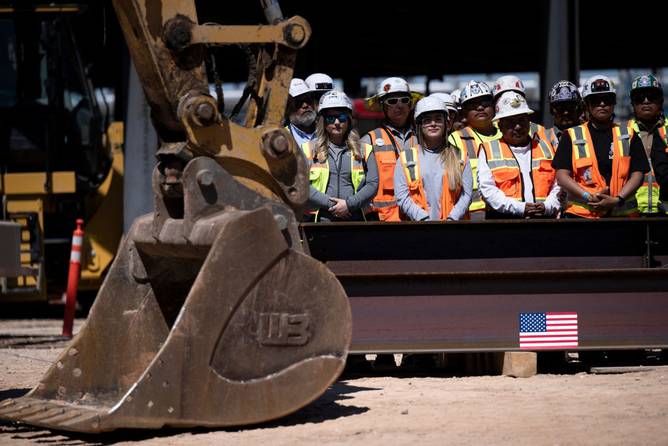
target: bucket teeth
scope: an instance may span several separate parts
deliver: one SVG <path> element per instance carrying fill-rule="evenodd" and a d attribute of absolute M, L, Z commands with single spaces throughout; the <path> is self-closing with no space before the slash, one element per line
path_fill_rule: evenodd
<path fill-rule="evenodd" d="M 2 402 L 2 406 L 0 409 L 0 417 L 14 421 L 18 421 L 41 426 L 74 430 L 78 430 L 74 427 L 84 425 L 92 425 L 87 421 L 96 420 L 99 427 L 99 421 L 100 411 L 86 407 L 63 403 L 42 400 L 31 398 L 20 398 L 20 399 Z M 93 429 L 89 426 L 88 430 Z"/>

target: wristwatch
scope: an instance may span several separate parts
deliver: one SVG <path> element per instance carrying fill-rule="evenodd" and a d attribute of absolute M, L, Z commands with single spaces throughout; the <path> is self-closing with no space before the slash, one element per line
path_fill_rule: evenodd
<path fill-rule="evenodd" d="M 617 203 L 617 207 L 622 207 L 625 203 L 626 200 L 620 195 L 618 195 L 615 197 L 619 199 L 619 202 Z"/>

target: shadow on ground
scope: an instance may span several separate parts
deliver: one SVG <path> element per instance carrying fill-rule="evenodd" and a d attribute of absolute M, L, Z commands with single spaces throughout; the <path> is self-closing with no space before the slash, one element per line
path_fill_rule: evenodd
<path fill-rule="evenodd" d="M 331 386 L 321 397 L 309 405 L 295 413 L 274 421 L 241 428 L 213 429 L 198 428 L 194 429 L 183 429 L 165 428 L 158 430 L 139 430 L 125 429 L 102 434 L 84 434 L 67 432 L 53 431 L 20 423 L 0 421 L 0 445 L 10 439 L 17 440 L 31 441 L 36 444 L 55 445 L 110 445 L 120 442 L 138 441 L 175 436 L 185 433 L 198 434 L 213 432 L 238 432 L 256 429 L 272 429 L 304 424 L 317 423 L 360 414 L 367 412 L 370 408 L 338 404 L 339 401 L 353 398 L 349 395 L 358 392 L 379 390 L 378 388 L 354 386 L 348 384 L 344 381 L 340 381 Z M 8 389 L 0 392 L 0 399 L 21 397 L 30 389 Z"/>

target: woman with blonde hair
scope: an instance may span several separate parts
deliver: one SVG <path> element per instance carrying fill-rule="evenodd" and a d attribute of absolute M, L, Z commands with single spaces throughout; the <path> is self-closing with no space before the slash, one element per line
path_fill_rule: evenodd
<path fill-rule="evenodd" d="M 395 169 L 394 183 L 396 197 L 403 216 L 410 220 L 418 221 L 459 220 L 468 218 L 468 208 L 472 200 L 473 181 L 471 168 L 466 152 L 449 143 L 447 131 L 447 110 L 444 102 L 434 97 L 425 97 L 416 104 L 415 117 L 419 145 L 401 151 L 400 160 Z"/>
<path fill-rule="evenodd" d="M 306 220 L 315 221 L 356 221 L 365 220 L 365 212 L 378 189 L 378 174 L 376 162 L 370 145 L 361 143 L 359 135 L 352 127 L 352 102 L 343 92 L 331 90 L 320 98 L 315 140 L 302 144 L 302 148 L 310 165 L 309 178 L 311 185 L 308 203 L 309 215 Z"/>

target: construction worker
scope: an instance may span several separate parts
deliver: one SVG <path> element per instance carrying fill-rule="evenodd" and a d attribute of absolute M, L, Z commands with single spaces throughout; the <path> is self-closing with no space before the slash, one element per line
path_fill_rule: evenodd
<path fill-rule="evenodd" d="M 477 175 L 478 151 L 482 143 L 501 138 L 501 134 L 493 122 L 494 114 L 494 105 L 492 92 L 486 83 L 471 80 L 461 91 L 460 96 L 461 115 L 465 120 L 466 126 L 452 133 L 449 138 L 451 143 L 457 147 L 466 151 L 471 164 L 473 180 L 474 180 L 472 202 L 469 208 L 470 216 L 472 220 L 484 219 L 485 205 L 481 198 L 478 190 Z"/>
<path fill-rule="evenodd" d="M 433 97 L 437 98 L 443 102 L 446 108 L 447 112 L 446 128 L 448 136 L 452 132 L 452 128 L 456 119 L 457 119 L 458 111 L 456 103 L 453 100 L 453 95 L 443 92 L 432 93 L 429 97 Z"/>
<path fill-rule="evenodd" d="M 639 135 L 646 153 L 651 162 L 654 153 L 658 153 L 660 160 L 665 153 L 667 144 L 666 133 L 667 122 L 662 112 L 664 99 L 662 86 L 655 76 L 650 74 L 636 77 L 632 82 L 630 94 L 634 117 L 626 124 L 634 133 Z M 636 198 L 639 212 L 644 215 L 654 215 L 666 212 L 662 205 L 659 209 L 659 185 L 655 178 L 655 174 L 650 165 L 650 171 L 645 175 L 643 183 L 636 193 Z"/>
<path fill-rule="evenodd" d="M 567 129 L 575 126 L 581 124 L 580 119 L 581 112 L 580 109 L 582 101 L 579 91 L 575 84 L 565 80 L 561 80 L 554 85 L 550 90 L 548 95 L 549 99 L 550 113 L 553 117 L 554 127 L 546 130 L 547 136 L 556 150 L 562 133 Z"/>
<path fill-rule="evenodd" d="M 362 142 L 372 145 L 376 161 L 378 166 L 379 182 L 378 192 L 372 203 L 372 211 L 377 215 L 376 219 L 384 221 L 400 221 L 401 219 L 394 192 L 394 174 L 398 156 L 403 149 L 415 146 L 417 142 L 411 123 L 410 116 L 415 100 L 419 98 L 419 95 L 411 91 L 407 81 L 398 77 L 390 77 L 381 82 L 377 94 L 366 100 L 371 107 L 381 106 L 385 118 L 382 126 L 371 131 L 362 137 Z"/>
<path fill-rule="evenodd" d="M 289 97 L 287 111 L 288 122 L 286 128 L 290 131 L 297 144 L 300 148 L 304 143 L 315 139 L 315 128 L 317 101 L 316 97 L 304 80 L 297 78 L 292 78 L 289 90 Z"/>
<path fill-rule="evenodd" d="M 419 145 L 403 149 L 396 167 L 394 177 L 394 187 L 397 201 L 403 214 L 413 221 L 461 220 L 467 216 L 472 194 L 473 182 L 470 165 L 466 152 L 448 143 L 447 120 L 448 112 L 442 100 L 431 96 L 421 99 L 417 104 L 415 110 L 415 119 Z"/>
<path fill-rule="evenodd" d="M 329 76 L 323 73 L 313 73 L 307 77 L 304 81 L 318 101 L 322 95 L 327 92 L 333 90 L 333 79 Z"/>
<path fill-rule="evenodd" d="M 352 125 L 352 101 L 342 92 L 334 90 L 324 93 L 319 102 L 317 128 L 317 138 L 301 145 L 310 166 L 309 177 L 311 185 L 307 206 L 314 215 L 313 221 L 359 221 L 365 219 L 364 212 L 377 192 L 378 184 L 378 172 L 371 145 L 360 143 L 359 135 Z"/>
<path fill-rule="evenodd" d="M 511 91 L 517 92 L 526 99 L 526 89 L 520 78 L 514 75 L 505 75 L 500 77 L 495 81 L 494 88 L 494 98 L 496 102 L 504 92 Z M 536 133 L 540 139 L 550 141 L 545 128 L 541 125 L 530 121 L 530 130 L 529 132 L 532 138 Z"/>
<path fill-rule="evenodd" d="M 590 119 L 587 123 L 568 129 L 562 134 L 552 165 L 557 171 L 557 180 L 560 186 L 568 192 L 568 201 L 565 211 L 565 217 L 597 218 L 611 216 L 625 216 L 638 214 L 635 193 L 642 183 L 644 175 L 650 170 L 642 142 L 637 134 L 631 139 L 627 125 L 620 125 L 613 122 L 613 112 L 616 101 L 616 91 L 612 82 L 607 76 L 596 75 L 589 78 L 582 87 L 582 95 L 587 113 Z"/>
<path fill-rule="evenodd" d="M 452 99 L 450 100 L 456 105 L 457 114 L 452 126 L 454 131 L 459 130 L 466 126 L 466 120 L 462 115 L 462 111 L 460 101 L 460 97 L 461 89 L 456 89 L 451 93 Z M 475 181 L 475 175 L 474 178 Z"/>
<path fill-rule="evenodd" d="M 561 208 L 558 196 L 560 189 L 555 180 L 555 172 L 551 165 L 554 154 L 554 150 L 551 144 L 537 135 L 530 135 L 530 126 L 529 115 L 534 112 L 528 106 L 525 97 L 514 91 L 507 91 L 497 99 L 495 119 L 502 134 L 502 138 L 483 143 L 478 156 L 478 169 L 480 192 L 486 204 L 486 219 L 506 219 L 555 217 Z"/>

